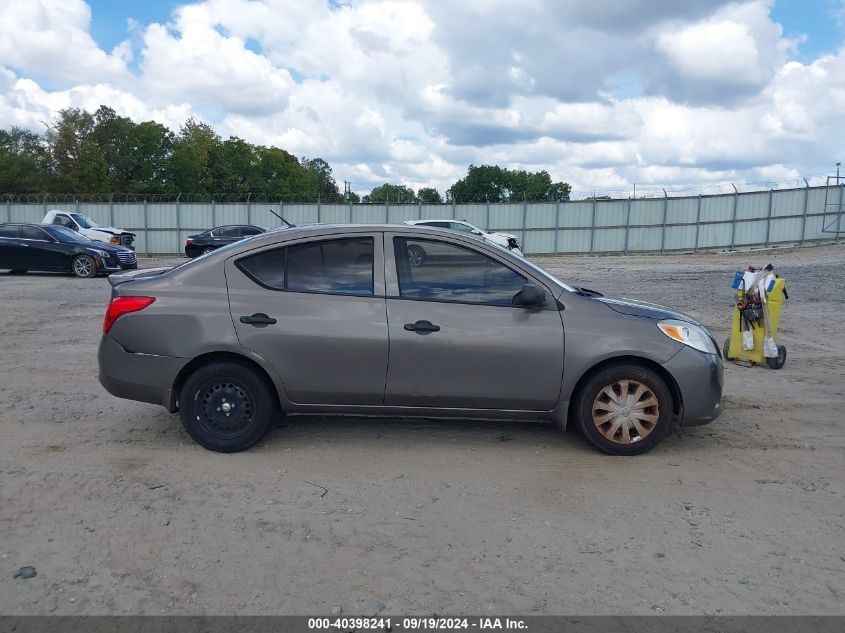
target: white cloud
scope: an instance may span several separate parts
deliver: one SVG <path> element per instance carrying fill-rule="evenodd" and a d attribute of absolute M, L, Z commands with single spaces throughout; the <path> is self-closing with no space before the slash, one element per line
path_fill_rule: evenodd
<path fill-rule="evenodd" d="M 346 5 L 290 0 L 200 0 L 179 5 L 167 24 L 136 24 L 129 29 L 130 39 L 106 53 L 90 37 L 90 8 L 81 0 L 7 0 L 0 8 L 0 124 L 37 128 L 64 106 L 95 108 L 102 102 L 135 119 L 153 118 L 175 128 L 191 114 L 211 122 L 223 135 L 238 135 L 253 142 L 280 146 L 296 155 L 319 156 L 331 162 L 338 180 L 350 180 L 359 192 L 387 180 L 416 187 L 434 184 L 442 190 L 465 173 L 468 164 L 490 163 L 546 171 L 581 190 L 625 187 L 634 182 L 672 185 L 776 178 L 815 171 L 837 158 L 845 112 L 845 51 L 804 64 L 794 60 L 801 38 L 787 39 L 771 17 L 769 0 L 668 2 L 641 0 L 636 11 L 620 11 L 617 0 L 468 0 L 456 4 L 429 0 L 362 0 Z"/>

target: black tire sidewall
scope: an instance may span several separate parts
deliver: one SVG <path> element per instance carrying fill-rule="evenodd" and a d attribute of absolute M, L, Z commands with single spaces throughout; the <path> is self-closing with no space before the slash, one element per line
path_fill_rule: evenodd
<path fill-rule="evenodd" d="M 200 256 L 208 254 L 216 250 L 212 247 L 205 247 L 200 250 L 198 255 Z"/>
<path fill-rule="evenodd" d="M 573 412 L 576 416 L 578 426 L 587 441 L 602 452 L 612 455 L 636 455 L 644 453 L 652 449 L 673 429 L 674 415 L 672 394 L 665 382 L 656 372 L 643 366 L 632 364 L 621 364 L 610 366 L 600 370 L 588 378 L 575 397 Z M 656 428 L 643 439 L 631 444 L 618 444 L 607 439 L 596 428 L 592 420 L 592 405 L 600 390 L 617 381 L 627 379 L 635 380 L 647 386 L 658 398 L 659 416 Z"/>
<path fill-rule="evenodd" d="M 96 262 L 92 256 L 88 255 L 81 254 L 76 256 L 72 261 L 72 271 L 74 275 L 79 278 L 92 278 L 96 276 L 97 272 L 97 267 Z M 91 265 L 91 273 L 87 275 L 81 275 L 77 274 L 75 267 L 75 262 L 80 259 L 86 259 L 90 261 Z"/>
<path fill-rule="evenodd" d="M 779 345 L 778 348 L 779 355 L 775 358 L 767 358 L 767 363 L 770 368 L 777 370 L 781 369 L 785 364 L 787 354 L 785 346 Z"/>
<path fill-rule="evenodd" d="M 241 451 L 251 447 L 263 438 L 269 430 L 277 416 L 278 408 L 276 399 L 267 380 L 245 364 L 232 361 L 217 361 L 204 366 L 194 371 L 185 382 L 180 393 L 180 416 L 186 432 L 199 444 L 209 450 L 228 453 Z M 217 438 L 207 433 L 197 421 L 199 388 L 209 379 L 232 378 L 242 383 L 248 389 L 252 405 L 256 412 L 252 422 L 242 434 L 230 439 Z"/>

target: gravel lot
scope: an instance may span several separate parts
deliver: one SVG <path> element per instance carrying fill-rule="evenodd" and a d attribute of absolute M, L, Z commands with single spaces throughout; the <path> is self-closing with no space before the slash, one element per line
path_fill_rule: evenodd
<path fill-rule="evenodd" d="M 845 245 L 749 253 L 536 258 L 539 263 L 563 279 L 612 294 L 651 300 L 688 310 L 707 324 L 721 342 L 728 332 L 734 270 L 771 261 L 789 283 L 780 336 L 790 355 L 782 371 L 726 365 L 725 414 L 711 426 L 680 431 L 651 453 L 637 458 L 609 458 L 594 451 L 578 436 L 544 424 L 346 419 L 288 419 L 253 450 L 232 456 L 210 453 L 196 446 L 182 430 L 177 417 L 160 408 L 108 396 L 97 381 L 96 351 L 109 290 L 107 280 L 81 280 L 52 274 L 0 277 L 0 614 L 323 613 L 372 614 L 381 602 L 389 614 L 602 613 L 845 614 L 845 336 Z M 36 578 L 12 578 L 21 566 L 35 566 Z"/>

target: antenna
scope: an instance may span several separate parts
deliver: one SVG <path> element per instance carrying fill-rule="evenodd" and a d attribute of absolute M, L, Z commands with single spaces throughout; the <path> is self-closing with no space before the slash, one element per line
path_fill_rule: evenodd
<path fill-rule="evenodd" d="M 288 221 L 282 216 L 277 213 L 271 209 L 269 209 L 270 213 L 271 213 L 279 219 L 283 221 L 289 228 L 293 228 L 297 225 L 291 223 Z"/>

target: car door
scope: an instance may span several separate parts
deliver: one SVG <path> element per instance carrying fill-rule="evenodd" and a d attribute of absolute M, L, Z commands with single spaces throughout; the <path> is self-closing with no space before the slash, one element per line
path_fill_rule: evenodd
<path fill-rule="evenodd" d="M 564 359 L 563 323 L 555 300 L 545 287 L 547 298 L 543 308 L 528 309 L 511 305 L 513 297 L 527 282 L 543 286 L 501 258 L 455 241 L 412 237 L 397 233 L 385 235 L 387 304 L 390 347 L 385 397 L 385 405 L 447 408 L 546 411 L 556 406 L 561 388 Z M 411 265 L 407 252 L 422 248 L 428 255 L 421 264 Z"/>
<path fill-rule="evenodd" d="M 23 270 L 23 255 L 24 247 L 22 247 L 19 238 L 19 225 L 0 225 L 0 269 Z"/>
<path fill-rule="evenodd" d="M 55 271 L 68 270 L 70 266 L 69 258 L 65 247 L 51 237 L 42 229 L 37 226 L 20 226 L 20 242 L 23 247 L 23 268 L 27 270 Z"/>
<path fill-rule="evenodd" d="M 355 233 L 305 238 L 284 246 L 266 247 L 226 261 L 226 277 L 232 316 L 240 344 L 264 357 L 279 373 L 291 402 L 306 404 L 331 404 L 380 405 L 383 399 L 388 353 L 388 336 L 384 294 L 383 238 L 381 232 Z"/>

